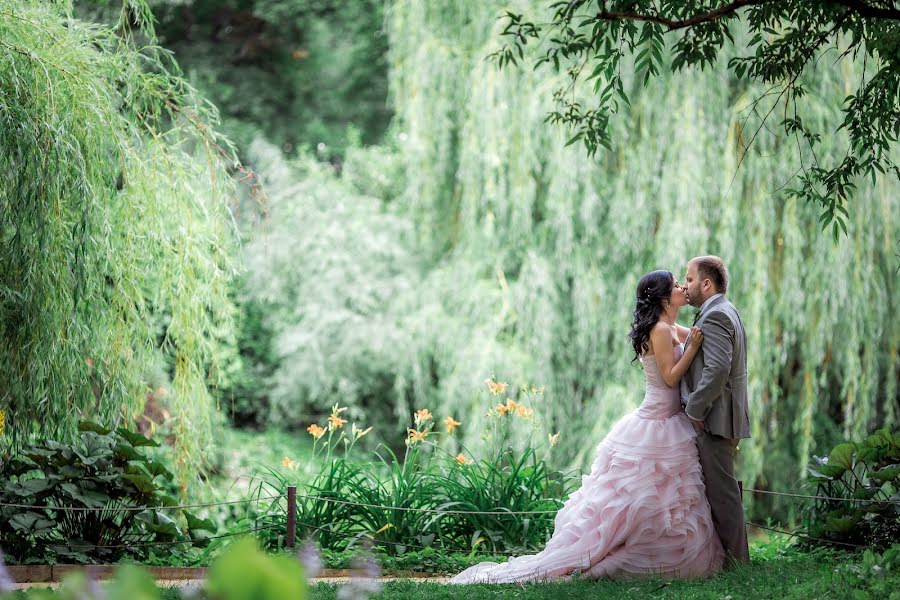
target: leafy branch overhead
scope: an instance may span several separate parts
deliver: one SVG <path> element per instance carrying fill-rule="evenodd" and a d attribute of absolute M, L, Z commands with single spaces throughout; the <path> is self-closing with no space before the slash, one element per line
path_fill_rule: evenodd
<path fill-rule="evenodd" d="M 623 59 L 633 58 L 638 81 L 644 86 L 664 68 L 665 47 L 670 44 L 672 72 L 691 67 L 714 69 L 727 41 L 740 54 L 729 59 L 726 67 L 739 79 L 747 79 L 766 85 L 768 90 L 753 102 L 754 113 L 763 99 L 774 98 L 748 142 L 740 161 L 777 107 L 781 115 L 780 128 L 801 147 L 801 165 L 792 195 L 822 206 L 822 228 L 831 227 L 834 237 L 845 231 L 849 207 L 860 175 L 873 179 L 886 172 L 900 178 L 900 168 L 890 154 L 900 135 L 900 2 L 878 0 L 739 0 L 732 2 L 697 0 L 626 0 L 616 1 L 570 0 L 551 3 L 552 20 L 538 25 L 511 11 L 502 17 L 509 42 L 491 56 L 502 66 L 522 62 L 529 39 L 541 43 L 534 68 L 546 63 L 567 72 L 572 83 L 553 92 L 558 108 L 548 115 L 548 121 L 568 127 L 574 133 L 568 143 L 582 142 L 591 156 L 601 147 L 611 148 L 610 118 L 629 104 L 620 68 Z M 863 60 L 863 74 L 855 89 L 843 99 L 843 121 L 836 130 L 845 130 L 850 140 L 844 158 L 822 164 L 816 153 L 822 134 L 802 120 L 805 91 L 801 76 L 814 68 L 827 68 L 843 60 Z M 572 91 L 578 80 L 591 82 L 595 100 L 586 106 Z M 746 45 L 736 44 L 734 34 L 746 32 L 750 39 Z M 820 58 L 828 53 L 830 59 L 817 67 Z M 810 157 L 804 161 L 803 148 Z"/>

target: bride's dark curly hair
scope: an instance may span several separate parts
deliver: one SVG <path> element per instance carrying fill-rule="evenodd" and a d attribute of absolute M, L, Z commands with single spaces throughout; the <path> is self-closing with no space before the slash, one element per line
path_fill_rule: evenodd
<path fill-rule="evenodd" d="M 662 301 L 670 298 L 673 290 L 675 281 L 673 273 L 667 270 L 657 270 L 643 276 L 639 281 L 636 292 L 636 305 L 629 335 L 636 355 L 632 362 L 645 354 L 649 349 L 650 331 L 659 320 L 663 310 Z"/>

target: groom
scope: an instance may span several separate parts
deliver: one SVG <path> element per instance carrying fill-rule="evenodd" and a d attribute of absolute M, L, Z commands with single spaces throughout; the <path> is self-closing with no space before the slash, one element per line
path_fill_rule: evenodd
<path fill-rule="evenodd" d="M 693 258 L 688 265 L 684 288 L 689 303 L 700 310 L 695 323 L 701 330 L 704 336 L 702 347 L 681 381 L 681 396 L 685 411 L 697 430 L 697 446 L 713 520 L 726 553 L 726 566 L 749 562 L 748 544 L 739 484 L 734 476 L 734 459 L 739 439 L 750 437 L 747 397 L 746 333 L 737 310 L 725 296 L 728 283 L 728 271 L 722 260 L 714 255 Z"/>

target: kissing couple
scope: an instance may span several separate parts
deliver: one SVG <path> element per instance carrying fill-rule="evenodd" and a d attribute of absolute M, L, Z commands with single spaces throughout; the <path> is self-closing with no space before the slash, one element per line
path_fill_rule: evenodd
<path fill-rule="evenodd" d="M 675 578 L 699 578 L 750 560 L 739 484 L 733 473 L 738 440 L 750 437 L 747 397 L 746 335 L 737 309 L 726 297 L 729 275 L 723 260 L 715 256 L 701 256 L 689 261 L 683 285 L 670 271 L 659 270 L 643 275 L 637 286 L 630 338 L 635 356 L 643 365 L 646 387 L 642 404 L 620 420 L 600 443 L 591 470 L 555 517 L 554 533 L 541 552 L 500 563 L 486 562 L 470 567 L 454 577 L 450 583 L 517 582 L 562 579 L 578 571 L 586 578 L 626 578 L 649 574 Z M 677 324 L 678 309 L 687 304 L 699 309 L 692 329 Z"/>

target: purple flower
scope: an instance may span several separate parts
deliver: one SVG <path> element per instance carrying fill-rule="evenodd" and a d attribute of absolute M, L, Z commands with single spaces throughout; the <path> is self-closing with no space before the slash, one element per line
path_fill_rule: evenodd
<path fill-rule="evenodd" d="M 2 550 L 0 550 L 0 593 L 10 593 L 16 590 L 15 582 L 13 580 L 6 567 Z"/>
<path fill-rule="evenodd" d="M 367 552 L 354 558 L 351 568 L 351 577 L 349 582 L 339 590 L 337 596 L 339 600 L 367 600 L 371 594 L 378 594 L 382 588 L 380 578 L 382 574 L 380 566 L 371 554 Z"/>
<path fill-rule="evenodd" d="M 297 552 L 297 558 L 304 568 L 307 578 L 310 579 L 318 576 L 322 573 L 323 563 L 320 554 L 315 544 L 311 540 L 306 540 L 301 546 Z"/>

